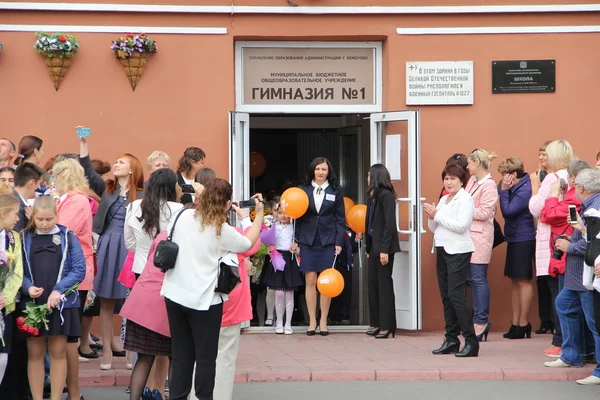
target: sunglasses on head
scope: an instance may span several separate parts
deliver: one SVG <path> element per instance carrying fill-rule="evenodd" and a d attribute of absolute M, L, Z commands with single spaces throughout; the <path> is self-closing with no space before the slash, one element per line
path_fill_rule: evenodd
<path fill-rule="evenodd" d="M 479 156 L 478 155 L 479 148 L 478 150 L 477 148 L 475 149 L 471 152 L 471 154 L 475 154 L 481 165 L 482 162 Z"/>

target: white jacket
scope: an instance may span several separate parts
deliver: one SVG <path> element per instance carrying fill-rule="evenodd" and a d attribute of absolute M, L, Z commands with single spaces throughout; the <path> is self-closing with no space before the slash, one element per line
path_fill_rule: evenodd
<path fill-rule="evenodd" d="M 472 241 L 470 230 L 474 214 L 474 203 L 472 197 L 464 189 L 460 189 L 451 201 L 447 204 L 448 195 L 441 198 L 437 207 L 437 212 L 433 220 L 429 219 L 428 222 L 429 229 L 434 233 L 434 246 L 437 246 L 435 236 L 443 236 L 444 240 L 443 248 L 449 254 L 461 254 L 475 251 L 475 247 Z"/>

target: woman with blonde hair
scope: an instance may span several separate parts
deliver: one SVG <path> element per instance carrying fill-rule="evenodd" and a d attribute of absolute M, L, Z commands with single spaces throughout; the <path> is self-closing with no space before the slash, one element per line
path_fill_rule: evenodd
<path fill-rule="evenodd" d="M 510 279 L 512 284 L 511 295 L 513 313 L 511 326 L 508 332 L 504 334 L 504 338 L 515 339 L 521 339 L 525 337 L 531 338 L 531 325 L 529 321 L 529 313 L 533 295 L 533 289 L 531 282 L 533 275 L 533 262 L 535 251 L 535 229 L 532 216 L 528 207 L 532 189 L 529 174 L 525 172 L 523 163 L 519 157 L 512 157 L 504 160 L 498 165 L 498 171 L 502 176 L 500 195 L 500 209 L 505 220 L 504 233 L 507 248 L 504 275 Z"/>
<path fill-rule="evenodd" d="M 81 322 L 88 291 L 93 290 L 94 269 L 92 239 L 92 204 L 93 200 L 89 198 L 88 193 L 90 189 L 82 167 L 77 160 L 67 158 L 53 165 L 52 170 L 56 190 L 60 196 L 57 206 L 57 223 L 70 229 L 80 242 L 86 266 L 85 278 L 79 285 L 80 310 L 79 314 Z M 99 358 L 89 347 L 89 332 L 91 324 L 91 318 L 88 324 L 82 324 L 81 342 L 87 345 L 88 354 L 82 352 L 78 344 L 77 338 L 67 338 L 67 385 L 71 399 L 79 399 L 81 395 L 79 387 L 79 370 L 78 366 L 80 354 L 86 358 Z"/>
<path fill-rule="evenodd" d="M 550 197 L 552 184 L 561 179 L 567 181 L 568 177 L 567 167 L 574 158 L 573 148 L 567 140 L 558 140 L 550 143 L 546 148 L 548 169 L 550 172 L 541 183 L 538 175 L 532 175 L 532 185 L 534 194 L 529 202 L 529 210 L 535 218 L 539 218 L 545 205 L 546 200 Z M 562 333 L 555 306 L 555 300 L 558 295 L 558 279 L 549 275 L 550 255 L 550 246 L 551 226 L 538 220 L 536 238 L 536 271 L 538 279 L 545 279 L 550 289 L 552 297 L 552 312 L 554 332 L 552 344 L 545 352 L 546 355 L 552 357 L 559 357 L 561 352 L 562 340 Z"/>
<path fill-rule="evenodd" d="M 498 193 L 496 185 L 489 171 L 492 161 L 498 156 L 494 153 L 489 153 L 483 149 L 475 149 L 468 155 L 467 168 L 471 176 L 465 188 L 472 198 L 474 203 L 474 211 L 473 222 L 470 228 L 472 239 L 476 249 L 471 256 L 470 284 L 472 288 L 472 297 L 474 313 L 474 328 L 478 341 L 486 340 L 491 327 L 488 319 L 489 313 L 490 294 L 487 277 L 487 271 L 494 242 L 494 220 L 498 198 Z"/>

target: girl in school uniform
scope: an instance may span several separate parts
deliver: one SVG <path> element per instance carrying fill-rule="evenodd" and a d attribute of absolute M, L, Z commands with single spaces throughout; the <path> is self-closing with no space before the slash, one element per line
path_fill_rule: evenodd
<path fill-rule="evenodd" d="M 27 338 L 29 383 L 34 400 L 42 399 L 44 383 L 44 357 L 47 351 L 50 357 L 51 400 L 60 400 L 67 376 L 66 349 L 68 339 L 72 340 L 81 336 L 81 326 L 79 316 L 80 297 L 77 290 L 63 296 L 69 289 L 84 280 L 86 272 L 86 261 L 80 244 L 75 234 L 66 227 L 56 224 L 57 214 L 56 201 L 50 196 L 41 196 L 35 200 L 31 219 L 28 228 L 23 231 L 23 242 L 25 261 L 22 291 L 24 304 L 33 301 L 36 305 L 47 304 L 49 309 L 47 330 L 42 326 L 38 336 Z"/>
<path fill-rule="evenodd" d="M 8 268 L 8 271 L 3 271 L 0 275 L 5 277 L 3 282 L 0 282 L 0 317 L 3 321 L 4 325 L 4 329 L 0 330 L 0 334 L 2 334 L 2 341 L 0 341 L 0 382 L 3 380 L 11 347 L 13 329 L 15 325 L 14 320 L 17 294 L 22 284 L 23 278 L 23 269 L 21 253 L 21 242 L 18 233 L 12 230 L 18 220 L 19 202 L 16 197 L 9 194 L 0 194 L 0 252 L 4 252 L 0 266 L 1 269 Z"/>
<path fill-rule="evenodd" d="M 294 291 L 303 285 L 303 279 L 297 262 L 291 251 L 294 232 L 290 217 L 285 214 L 278 204 L 275 208 L 277 221 L 271 229 L 275 229 L 276 244 L 269 247 L 269 252 L 277 251 L 284 259 L 285 265 L 283 270 L 275 270 L 272 259 L 264 269 L 264 284 L 269 288 L 275 290 L 275 298 L 276 326 L 275 333 L 291 335 L 293 331 L 291 327 L 292 316 L 294 309 Z M 284 310 L 286 315 L 285 330 L 283 321 Z"/>

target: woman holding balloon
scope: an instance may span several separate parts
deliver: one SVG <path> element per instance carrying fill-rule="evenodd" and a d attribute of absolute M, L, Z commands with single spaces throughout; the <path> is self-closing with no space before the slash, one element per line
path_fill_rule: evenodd
<path fill-rule="evenodd" d="M 396 322 L 395 309 L 395 301 L 392 274 L 395 253 L 400 252 L 400 248 L 395 225 L 395 193 L 389 172 L 383 164 L 376 164 L 371 167 L 367 178 L 369 201 L 367 208 L 366 249 L 368 256 L 369 309 L 370 319 L 370 328 L 366 333 L 379 339 L 387 339 L 390 334 L 395 337 Z"/>
<path fill-rule="evenodd" d="M 300 186 L 301 190 L 305 192 L 306 196 L 297 196 L 301 199 L 308 197 L 309 202 L 307 211 L 302 215 L 294 215 L 293 209 L 296 204 L 291 204 L 285 193 L 282 197 L 282 205 L 285 209 L 286 214 L 296 218 L 296 238 L 299 244 L 301 261 L 300 270 L 305 273 L 306 287 L 306 299 L 310 321 L 307 336 L 315 336 L 317 327 L 316 292 L 317 275 L 324 270 L 333 266 L 337 256 L 341 251 L 345 238 L 346 229 L 344 200 L 342 190 L 338 185 L 337 178 L 330 161 L 323 157 L 317 157 L 310 165 L 306 179 L 307 185 Z M 320 320 L 320 335 L 325 337 L 329 334 L 327 321 L 331 298 L 321 295 L 320 302 L 321 315 Z"/>

